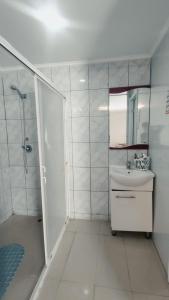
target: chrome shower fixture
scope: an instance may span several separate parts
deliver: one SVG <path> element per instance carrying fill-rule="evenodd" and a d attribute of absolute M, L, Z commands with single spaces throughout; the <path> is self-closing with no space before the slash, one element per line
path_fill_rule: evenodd
<path fill-rule="evenodd" d="M 17 92 L 19 96 L 22 100 L 27 98 L 27 95 L 25 93 L 21 93 L 21 92 L 15 85 L 11 85 L 10 87 L 11 89 L 16 91 Z"/>

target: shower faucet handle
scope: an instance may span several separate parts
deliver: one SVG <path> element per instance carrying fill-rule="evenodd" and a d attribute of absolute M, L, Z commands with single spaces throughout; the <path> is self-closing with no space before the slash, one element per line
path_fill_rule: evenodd
<path fill-rule="evenodd" d="M 24 145 L 22 145 L 22 149 L 23 149 L 27 152 L 29 153 L 32 152 L 32 146 L 28 144 Z"/>

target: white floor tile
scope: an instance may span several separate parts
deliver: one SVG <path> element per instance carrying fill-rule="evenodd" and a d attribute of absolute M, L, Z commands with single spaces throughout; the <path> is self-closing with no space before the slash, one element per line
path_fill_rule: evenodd
<path fill-rule="evenodd" d="M 95 290 L 95 295 L 94 300 L 132 300 L 132 294 L 130 292 L 110 289 L 101 287 L 96 287 Z"/>
<path fill-rule="evenodd" d="M 18 268 L 16 273 L 3 299 L 6 300 L 25 300 L 29 299 L 44 265 L 44 253 L 43 242 L 42 223 L 38 223 L 37 217 L 19 216 L 13 215 L 15 216 L 10 217 L 7 221 L 0 225 L 0 242 L 1 246 L 6 245 L 12 243 L 17 243 L 23 245 L 25 250 L 25 253 L 22 261 Z"/>
<path fill-rule="evenodd" d="M 97 235 L 79 234 L 79 232 L 76 236 L 67 262 L 62 279 L 65 280 L 85 283 L 92 284 L 94 281 L 96 269 L 96 260 L 99 244 L 99 236 Z"/>
<path fill-rule="evenodd" d="M 38 297 L 37 300 L 56 300 L 56 295 L 59 284 L 59 281 L 57 281 L 48 277 L 45 280 L 41 289 Z"/>
<path fill-rule="evenodd" d="M 67 231 L 76 232 L 76 221 L 72 219 L 70 219 L 67 225 L 66 230 Z"/>
<path fill-rule="evenodd" d="M 91 221 L 87 220 L 71 220 L 68 225 L 68 229 L 67 230 L 81 233 L 94 234 L 98 234 L 100 233 L 100 229 L 101 223 L 100 221 L 94 221 L 96 220 Z"/>
<path fill-rule="evenodd" d="M 65 232 L 63 238 L 56 255 L 54 258 L 49 270 L 48 277 L 56 280 L 60 280 L 63 273 L 66 262 L 68 258 L 69 253 L 72 246 L 74 237 L 74 233 L 72 232 Z"/>
<path fill-rule="evenodd" d="M 3 300 L 26 300 L 30 299 L 33 289 L 37 282 L 38 278 L 37 276 L 33 275 L 31 275 L 18 280 L 12 281 L 6 293 L 3 298 Z"/>
<path fill-rule="evenodd" d="M 169 297 L 164 297 L 160 296 L 150 295 L 143 294 L 133 293 L 133 300 L 169 300 Z"/>
<path fill-rule="evenodd" d="M 103 221 L 102 223 L 101 221 L 100 230 L 100 234 L 102 235 L 106 235 L 110 236 L 111 234 L 111 227 L 110 222 Z"/>
<path fill-rule="evenodd" d="M 93 298 L 93 287 L 86 284 L 69 282 L 61 282 L 58 288 L 57 294 L 56 295 L 56 299 L 59 300 L 86 300 L 92 300 Z"/>
<path fill-rule="evenodd" d="M 146 239 L 136 238 L 126 238 L 125 241 L 130 277 L 131 281 L 131 287 L 133 291 L 137 292 L 165 296 L 169 296 L 169 286 L 165 277 L 165 274 L 160 261 L 156 253 L 151 241 L 146 241 Z"/>
<path fill-rule="evenodd" d="M 129 278 L 128 275 L 127 262 L 125 252 L 124 244 L 122 239 L 120 238 L 106 237 L 101 237 L 100 240 L 101 244 L 100 251 L 97 257 L 97 262 L 96 281 L 96 285 L 99 285 L 112 288 L 116 288 L 124 290 L 130 290 Z"/>
<path fill-rule="evenodd" d="M 51 268 L 38 300 L 68 300 L 125 300 L 169 300 L 168 285 L 163 268 L 156 253 L 151 240 L 146 240 L 142 234 L 136 233 L 121 233 L 116 237 L 112 237 L 110 223 L 101 221 L 77 220 L 71 220 L 68 225 L 67 229 L 60 246 L 57 254 L 52 263 Z M 95 287 L 93 293 L 93 284 Z"/>

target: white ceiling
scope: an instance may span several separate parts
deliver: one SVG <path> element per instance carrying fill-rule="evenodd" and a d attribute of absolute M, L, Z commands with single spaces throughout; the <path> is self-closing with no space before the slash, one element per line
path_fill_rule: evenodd
<path fill-rule="evenodd" d="M 47 63 L 68 61 L 93 60 L 120 59 L 126 57 L 133 57 L 150 56 L 155 46 L 167 27 L 169 14 L 169 0 L 53 0 L 64 18 L 69 21 L 69 26 L 63 31 L 52 33 L 46 29 L 44 25 L 30 14 L 43 4 L 50 2 L 46 0 L 0 0 L 0 34 L 28 59 L 33 63 L 40 64 Z"/>

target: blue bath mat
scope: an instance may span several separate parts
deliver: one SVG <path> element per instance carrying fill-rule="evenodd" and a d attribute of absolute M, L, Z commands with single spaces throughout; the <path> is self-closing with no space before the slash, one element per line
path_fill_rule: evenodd
<path fill-rule="evenodd" d="M 6 246 L 0 247 L 0 299 L 2 299 L 2 297 L 6 291 L 7 288 L 14 277 L 18 267 L 24 255 L 24 247 L 18 244 L 11 244 Z"/>

